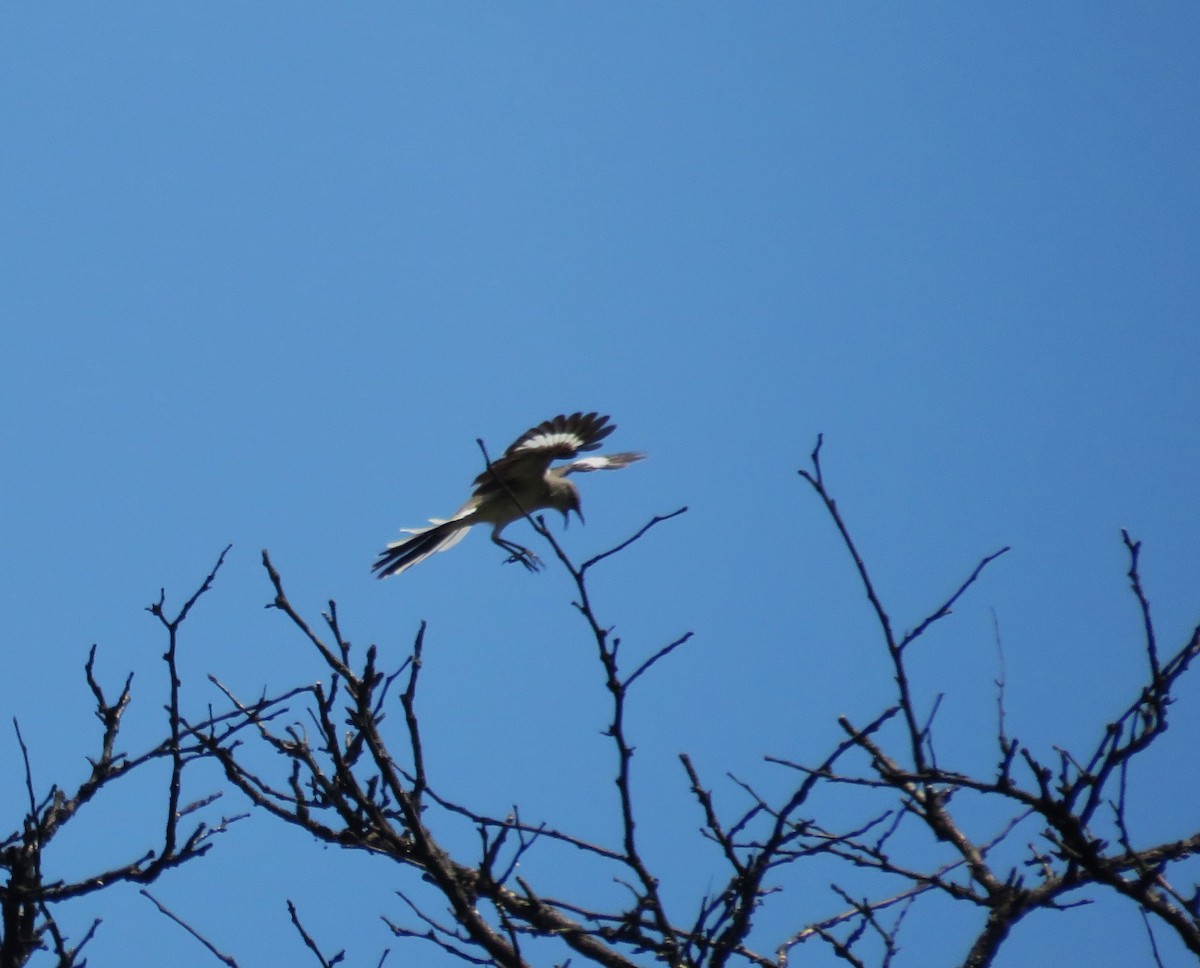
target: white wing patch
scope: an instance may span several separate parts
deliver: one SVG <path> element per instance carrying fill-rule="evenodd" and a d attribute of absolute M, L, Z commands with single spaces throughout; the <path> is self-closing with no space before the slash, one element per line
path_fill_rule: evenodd
<path fill-rule="evenodd" d="M 574 433 L 558 432 L 559 433 L 542 434 L 531 438 L 525 441 L 512 451 L 513 454 L 546 450 L 556 450 L 564 446 L 574 452 L 580 449 L 584 442 L 580 436 Z"/>
<path fill-rule="evenodd" d="M 606 456 L 596 456 L 575 461 L 572 468 L 577 471 L 592 471 L 607 468 L 611 462 Z"/>
<path fill-rule="evenodd" d="M 621 469 L 645 457 L 643 453 L 629 452 L 622 452 L 606 455 L 600 455 L 579 459 L 564 465 L 557 469 L 560 474 L 568 474 L 576 472 L 589 472 L 598 470 Z"/>

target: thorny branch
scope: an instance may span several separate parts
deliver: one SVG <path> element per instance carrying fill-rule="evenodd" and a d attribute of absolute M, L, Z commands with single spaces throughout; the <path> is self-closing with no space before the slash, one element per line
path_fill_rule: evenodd
<path fill-rule="evenodd" d="M 158 619 L 167 632 L 168 646 L 163 658 L 168 670 L 168 700 L 165 706 L 167 739 L 133 757 L 118 748 L 123 717 L 132 700 L 132 674 L 127 676 L 117 696 L 111 699 L 96 676 L 97 648 L 93 644 L 83 670 L 101 728 L 98 753 L 88 758 L 89 774 L 70 792 L 55 785 L 38 798 L 30 754 L 16 720 L 14 727 L 24 763 L 27 809 L 20 828 L 0 840 L 0 867 L 7 875 L 0 887 L 0 919 L 4 935 L 0 940 L 0 968 L 14 968 L 28 963 L 39 951 L 48 950 L 61 968 L 84 964 L 81 954 L 101 923 L 94 920 L 78 942 L 72 945 L 58 923 L 56 909 L 62 902 L 98 892 L 120 883 L 152 884 L 165 872 L 203 856 L 212 845 L 213 839 L 238 817 L 222 817 L 213 825 L 200 821 L 184 834 L 180 830 L 181 820 L 211 804 L 220 794 L 208 795 L 189 805 L 180 804 L 186 767 L 207 754 L 200 746 L 184 739 L 177 660 L 178 631 L 192 609 L 211 588 L 227 554 L 227 546 L 203 582 L 172 618 L 165 612 L 165 591 L 147 610 Z M 134 772 L 165 761 L 168 768 L 161 842 L 127 863 L 70 880 L 47 879 L 43 871 L 45 850 L 68 823 L 80 824 L 87 807 L 101 790 L 112 788 Z"/>
<path fill-rule="evenodd" d="M 938 756 L 938 696 L 926 696 L 909 663 L 919 641 L 951 612 L 1007 547 L 983 557 L 949 594 L 900 633 L 825 479 L 819 438 L 801 478 L 813 489 L 851 558 L 875 621 L 895 692 L 883 710 L 863 720 L 838 719 L 844 736 L 825 755 L 769 756 L 767 762 L 799 776 L 783 794 L 767 795 L 731 776 L 731 791 L 744 805 L 731 811 L 686 753 L 679 758 L 710 863 L 704 893 L 690 897 L 673 881 L 668 891 L 639 825 L 654 808 L 640 790 L 628 713 L 661 663 L 689 641 L 690 633 L 631 658 L 616 631 L 601 619 L 588 584 L 591 571 L 685 509 L 654 518 L 626 540 L 576 566 L 539 517 L 525 515 L 574 583 L 575 606 L 588 632 L 608 710 L 602 728 L 613 748 L 614 836 L 607 842 L 528 815 L 529 805 L 500 817 L 456 802 L 439 791 L 420 716 L 419 688 L 426 671 L 424 622 L 417 630 L 409 655 L 389 672 L 381 667 L 377 647 L 355 651 L 331 600 L 318 628 L 293 605 L 267 552 L 262 557 L 278 610 L 322 661 L 324 681 L 245 700 L 215 680 L 230 702 L 228 711 L 195 724 L 182 720 L 164 757 L 215 756 L 230 782 L 260 810 L 329 844 L 382 856 L 416 872 L 436 892 L 445 909 L 434 913 L 400 892 L 416 926 L 382 919 L 396 937 L 423 941 L 468 964 L 526 968 L 557 947 L 559 964 L 581 962 L 619 968 L 658 962 L 678 968 L 718 968 L 730 964 L 785 968 L 801 946 L 815 944 L 846 965 L 890 966 L 902 959 L 901 932 L 909 910 L 934 895 L 963 905 L 980 923 L 963 966 L 990 966 L 1008 936 L 1031 911 L 1065 911 L 1104 891 L 1132 901 L 1151 923 L 1200 955 L 1200 889 L 1175 886 L 1176 866 L 1200 852 L 1200 831 L 1163 844 L 1141 844 L 1128 810 L 1133 762 L 1164 735 L 1176 684 L 1200 651 L 1200 627 L 1173 653 L 1161 644 L 1139 571 L 1140 545 L 1125 533 L 1131 589 L 1139 608 L 1149 678 L 1104 730 L 1093 749 L 1045 761 L 1019 740 L 1005 712 L 1003 674 L 998 681 L 998 757 L 994 768 L 963 768 Z M 555 896 L 538 886 L 544 858 L 596 866 L 626 892 L 618 902 Z M 827 912 L 768 938 L 763 915 L 784 916 L 777 898 L 831 864 L 845 876 L 830 886 Z M 245 754 L 251 736 L 275 754 L 282 769 L 264 773 Z M 475 851 L 449 851 L 463 823 L 475 832 Z M 294 924 L 320 964 L 333 964 L 306 934 L 293 910 Z"/>
<path fill-rule="evenodd" d="M 856 929 L 855 945 L 873 913 L 903 897 L 935 890 L 986 911 L 985 922 L 963 964 L 972 968 L 990 965 L 1005 938 L 1023 917 L 1037 909 L 1059 909 L 1077 905 L 1084 889 L 1108 888 L 1134 901 L 1145 914 L 1174 930 L 1185 946 L 1200 956 L 1200 909 L 1195 888 L 1188 900 L 1166 879 L 1168 865 L 1194 855 L 1200 847 L 1200 833 L 1170 843 L 1134 848 L 1129 830 L 1125 789 L 1128 763 L 1164 734 L 1174 686 L 1200 651 L 1200 625 L 1165 663 L 1159 659 L 1157 638 L 1139 573 L 1140 544 L 1121 532 L 1130 557 L 1129 580 L 1140 610 L 1150 678 L 1127 708 L 1108 727 L 1085 763 L 1061 749 L 1058 764 L 1046 764 L 1007 733 L 1001 677 L 997 739 L 1002 754 L 994 775 L 981 775 L 950 769 L 937 761 L 932 725 L 921 723 L 905 652 L 933 623 L 945 617 L 985 568 L 1008 548 L 984 557 L 955 592 L 903 637 L 897 638 L 867 568 L 826 485 L 820 459 L 822 441 L 819 437 L 808 468 L 798 472 L 819 496 L 857 567 L 859 580 L 876 615 L 894 675 L 903 736 L 903 754 L 888 751 L 873 729 L 860 729 L 844 718 L 840 721 L 850 741 L 866 756 L 867 772 L 839 772 L 795 766 L 810 776 L 820 772 L 830 783 L 863 787 L 896 796 L 900 815 L 924 828 L 933 841 L 950 849 L 950 861 L 932 869 L 906 866 L 891 852 L 857 839 L 842 843 L 835 852 L 858 867 L 864 867 L 911 885 L 894 895 L 854 908 L 838 918 Z M 962 797 L 1011 803 L 1011 818 L 994 838 L 982 843 L 966 834 L 968 811 L 955 810 Z M 993 861 L 994 850 L 1017 828 L 1033 818 L 1042 825 L 1023 860 L 1008 850 L 1003 861 Z M 827 938 L 828 921 L 795 936 L 796 944 L 815 934 L 831 944 L 839 958 L 857 964 L 848 943 Z M 1107 803 L 1113 815 L 1108 828 L 1098 828 L 1097 809 Z M 891 957 L 896 937 L 884 931 L 884 961 Z M 1014 763 L 1023 763 L 1027 777 L 1022 784 Z"/>
<path fill-rule="evenodd" d="M 423 927 L 416 932 L 388 922 L 398 936 L 423 938 L 472 962 L 509 966 L 526 966 L 523 938 L 557 938 L 577 956 L 598 964 L 627 968 L 635 963 L 618 949 L 655 950 L 672 964 L 685 964 L 680 934 L 658 892 L 658 882 L 641 854 L 636 833 L 631 744 L 626 736 L 625 712 L 629 687 L 690 638 L 687 634 L 656 650 L 625 674 L 619 660 L 620 640 L 601 624 L 589 599 L 585 575 L 592 567 L 642 537 L 653 526 L 681 514 L 683 509 L 653 520 L 616 548 L 575 567 L 539 520 L 530 520 L 574 578 L 579 595 L 577 606 L 595 640 L 612 712 L 607 730 L 617 754 L 617 802 L 622 832 L 620 846 L 601 846 L 541 824 L 524 824 L 516 810 L 507 818 L 490 817 L 452 803 L 431 787 L 417 706 L 425 627 L 422 623 L 408 659 L 390 675 L 377 669 L 378 650 L 370 645 L 360 666 L 338 624 L 335 602 L 324 613 L 325 630 L 319 633 L 292 604 L 267 552 L 262 560 L 275 594 L 269 606 L 283 613 L 322 659 L 329 682 L 295 689 L 278 698 L 246 702 L 224 689 L 233 707 L 227 717 L 190 732 L 222 765 L 229 781 L 259 808 L 327 842 L 383 855 L 417 870 L 437 888 L 449 906 L 450 922 L 420 914 Z M 514 876 L 519 863 L 539 842 L 552 843 L 617 865 L 631 874 L 634 899 L 626 914 L 612 916 L 584 911 L 565 902 L 539 896 L 527 882 Z M 445 850 L 430 824 L 437 817 L 464 817 L 477 827 L 481 854 L 472 862 L 456 860 Z M 239 738 L 248 728 L 290 765 L 280 780 L 259 774 L 242 759 Z M 406 686 L 398 698 L 403 712 L 403 742 L 390 748 L 381 727 L 386 715 L 388 688 L 407 669 Z M 309 729 L 278 720 L 287 700 L 305 699 Z"/>

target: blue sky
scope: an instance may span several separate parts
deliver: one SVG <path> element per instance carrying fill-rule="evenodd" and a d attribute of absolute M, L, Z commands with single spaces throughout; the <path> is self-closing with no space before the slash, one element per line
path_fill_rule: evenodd
<path fill-rule="evenodd" d="M 313 614 L 334 597 L 354 638 L 400 661 L 421 618 L 430 622 L 423 702 L 435 776 L 452 794 L 604 831 L 604 698 L 563 574 L 525 575 L 479 535 L 388 583 L 369 577 L 373 554 L 401 528 L 456 509 L 480 465 L 476 436 L 497 452 L 528 426 L 561 411 L 601 409 L 620 425 L 611 444 L 652 455 L 628 472 L 583 479 L 588 525 L 563 539 L 581 557 L 618 542 L 654 514 L 691 507 L 595 577 L 601 615 L 646 652 L 691 629 L 696 639 L 645 683 L 633 711 L 641 783 L 661 807 L 646 826 L 665 830 L 661 862 L 684 889 L 704 890 L 697 824 L 674 754 L 687 749 L 718 791 L 725 771 L 782 785 L 761 754 L 818 760 L 836 737 L 835 715 L 867 716 L 887 700 L 887 672 L 847 558 L 796 472 L 823 431 L 826 472 L 898 625 L 916 623 L 989 551 L 1014 547 L 928 643 L 919 668 L 926 696 L 944 689 L 948 753 L 991 763 L 996 619 L 1004 646 L 1010 729 L 1036 749 L 1091 742 L 1143 674 L 1134 604 L 1125 589 L 1122 526 L 1145 542 L 1144 572 L 1164 643 L 1179 644 L 1199 617 L 1200 320 L 1200 13 L 1194 4 L 415 4 L 255 3 L 4 6 L 0 19 L 0 417 L 3 604 L 10 662 L 0 701 L 23 724 L 39 785 L 77 782 L 93 727 L 81 665 L 93 641 L 108 683 L 137 672 L 129 745 L 152 738 L 163 685 L 160 636 L 144 609 L 163 586 L 175 602 L 190 594 L 228 541 L 232 558 L 185 636 L 186 702 L 215 702 L 207 672 L 248 693 L 316 678 L 316 662 L 271 612 L 257 553 L 269 547 L 297 603 Z M 161 882 L 156 892 L 247 965 L 302 959 L 282 905 L 293 896 L 318 937 L 373 965 L 407 874 L 325 850 L 256 818 L 229 834 L 210 858 Z M 1102 905 L 1022 925 L 998 963 L 1128 964 L 1149 958 L 1141 922 L 1122 906 Z M 1200 690 L 1190 682 L 1140 808 L 1147 838 L 1194 831 Z M 213 963 L 131 892 L 94 905 L 105 918 L 91 963 L 114 965 L 134 937 L 150 962 Z M 138 824 L 153 788 L 103 800 L 49 859 L 68 873 L 107 848 L 99 832 Z M 976 924 L 958 910 L 953 938 L 910 924 L 913 955 L 952 963 Z M 813 886 L 794 887 L 801 914 L 823 914 L 830 902 Z M 14 736 L 0 742 L 0 767 L 12 774 L 20 757 Z M 21 796 L 2 797 L 6 828 L 19 823 Z M 87 901 L 65 914 L 78 936 L 91 913 Z M 1166 964 L 1190 962 L 1160 933 Z"/>

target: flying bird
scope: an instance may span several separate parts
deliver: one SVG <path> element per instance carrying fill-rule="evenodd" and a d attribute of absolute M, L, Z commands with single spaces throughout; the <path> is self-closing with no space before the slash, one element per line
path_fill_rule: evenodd
<path fill-rule="evenodd" d="M 429 527 L 401 530 L 410 536 L 387 545 L 371 568 L 379 578 L 401 573 L 421 561 L 458 543 L 473 525 L 491 525 L 491 540 L 510 554 L 508 561 L 517 561 L 533 572 L 542 566 L 533 551 L 501 537 L 506 526 L 538 510 L 549 508 L 562 512 L 565 527 L 573 510 L 583 523 L 579 490 L 567 476 L 579 472 L 621 469 L 645 457 L 643 453 L 627 452 L 585 457 L 552 467 L 554 460 L 574 458 L 578 453 L 595 450 L 616 428 L 608 416 L 579 412 L 569 415 L 559 415 L 526 431 L 476 478 L 472 495 L 451 519 L 430 519 Z"/>

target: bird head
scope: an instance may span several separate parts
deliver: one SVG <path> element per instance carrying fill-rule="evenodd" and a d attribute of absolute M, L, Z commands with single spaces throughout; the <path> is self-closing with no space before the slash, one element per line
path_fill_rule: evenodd
<path fill-rule="evenodd" d="M 579 518 L 581 524 L 585 523 L 581 507 L 581 501 L 578 491 L 573 488 L 568 494 L 564 503 L 560 510 L 564 517 L 564 530 L 569 526 L 570 514 L 573 510 Z"/>

